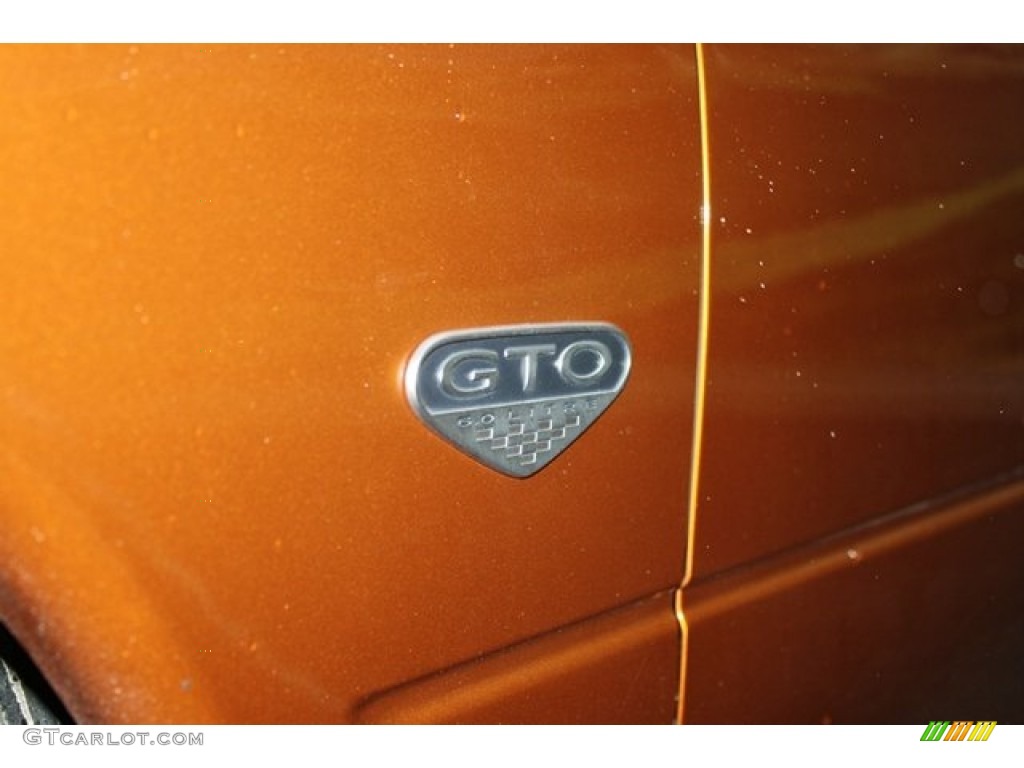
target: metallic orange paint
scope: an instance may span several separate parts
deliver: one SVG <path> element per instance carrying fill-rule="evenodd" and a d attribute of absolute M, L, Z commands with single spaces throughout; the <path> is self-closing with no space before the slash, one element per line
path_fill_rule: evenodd
<path fill-rule="evenodd" d="M 662 593 L 620 610 L 613 611 L 421 680 L 414 681 L 370 699 L 358 712 L 359 723 L 535 723 L 543 717 L 547 723 L 598 723 L 637 724 L 669 722 L 673 717 L 678 680 L 678 629 L 671 611 L 671 593 Z"/>
<path fill-rule="evenodd" d="M 711 198 L 711 326 L 703 450 L 692 552 L 693 580 L 681 599 L 688 630 L 685 675 L 686 721 L 799 722 L 828 718 L 849 722 L 919 721 L 938 706 L 976 703 L 987 717 L 1020 721 L 1019 654 L 1014 649 L 1024 574 L 1018 553 L 1020 501 L 990 510 L 986 498 L 1016 488 L 1013 472 L 1024 465 L 1024 153 L 1024 48 L 990 46 L 710 46 L 705 48 Z M 873 560 L 873 541 L 911 514 L 907 536 Z M 845 560 L 846 543 L 867 540 L 868 558 Z M 950 514 L 961 521 L 955 535 L 943 527 Z"/>
<path fill-rule="evenodd" d="M 968 707 L 963 716 L 1019 720 L 1022 477 L 1024 462 L 1024 99 L 1024 48 L 983 46 L 0 46 L 0 472 L 0 614 L 81 722 L 669 722 L 678 705 L 686 722 L 922 721 L 940 715 L 932 707 Z M 424 428 L 404 401 L 401 378 L 409 354 L 439 330 L 577 320 L 610 321 L 633 341 L 633 372 L 621 397 L 565 454 L 528 481 L 505 478 L 466 457 Z"/>
<path fill-rule="evenodd" d="M 712 316 L 702 491 L 693 568 L 697 579 L 992 476 L 1024 463 L 1024 272 L 1015 260 L 1024 249 L 1019 210 L 1024 202 L 1024 105 L 1020 98 L 1024 52 L 1019 49 L 912 46 L 712 47 L 708 48 L 713 247 Z"/>
<path fill-rule="evenodd" d="M 1020 649 L 1024 643 L 1024 605 L 1019 548 L 1024 532 L 1024 472 L 1017 473 L 904 511 L 706 581 L 692 588 L 687 595 L 688 643 L 686 722 L 696 723 L 921 723 L 947 712 L 979 712 L 1000 722 L 1021 721 Z"/>
<path fill-rule="evenodd" d="M 695 208 L 699 163 L 693 50 L 689 47 L 461 46 L 10 46 L 0 48 L 0 178 L 0 254 L 0 612 L 80 722 L 347 722 L 378 693 L 673 589 L 681 576 L 691 427 L 699 220 Z M 612 321 L 629 333 L 635 353 L 634 377 L 612 409 L 564 455 L 529 482 L 510 480 L 474 463 L 426 431 L 405 405 L 399 382 L 405 358 L 430 333 L 457 328 L 579 319 Z M 569 719 L 576 704 L 571 694 L 534 709 L 536 720 Z M 672 713 L 675 691 L 663 687 L 640 711 Z M 659 679 L 675 677 L 678 655 L 658 651 Z M 596 720 L 615 719 L 617 701 L 585 710 Z M 651 642 L 664 649 L 664 624 Z"/>

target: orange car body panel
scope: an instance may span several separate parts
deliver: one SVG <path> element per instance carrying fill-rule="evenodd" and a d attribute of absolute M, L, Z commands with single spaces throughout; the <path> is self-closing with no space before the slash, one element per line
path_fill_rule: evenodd
<path fill-rule="evenodd" d="M 1018 555 L 1024 516 L 1024 137 L 1021 48 L 901 46 L 138 46 L 0 46 L 0 205 L 0 613 L 79 722 L 917 722 L 958 706 L 955 716 L 1016 719 L 1024 568 Z M 469 328 L 585 320 L 615 323 L 632 341 L 633 371 L 621 395 L 586 434 L 532 479 L 512 480 L 476 463 L 424 427 L 406 403 L 401 379 L 409 354 L 432 333 Z"/>
<path fill-rule="evenodd" d="M 633 718 L 670 720 L 675 709 L 679 632 L 670 604 L 684 561 L 686 487 L 679 470 L 689 466 L 700 232 L 697 196 L 700 160 L 692 47 L 374 46 L 125 46 L 0 47 L 0 175 L 1 328 L 0 571 L 3 616 L 80 721 L 349 722 L 367 702 L 406 684 L 607 613 L 637 603 L 639 630 L 612 626 L 611 635 L 637 638 L 648 670 L 586 716 L 619 720 L 623 700 L 639 699 Z M 527 482 L 509 479 L 477 464 L 438 439 L 411 413 L 400 388 L 404 361 L 421 341 L 438 330 L 580 319 L 613 322 L 627 331 L 637 356 L 631 381 L 613 407 L 558 461 Z M 583 710 L 564 694 L 529 718 L 574 721 Z M 645 600 L 663 606 L 652 636 Z M 574 674 L 607 678 L 600 666 Z"/>
<path fill-rule="evenodd" d="M 1020 211 L 1024 196 L 1024 102 L 1019 98 L 1023 50 L 950 46 L 710 46 L 706 50 L 713 218 L 712 328 L 705 416 L 703 498 L 693 576 L 706 576 L 994 476 L 1023 464 L 1024 297 Z"/>
<path fill-rule="evenodd" d="M 711 192 L 711 317 L 701 467 L 689 583 L 681 601 L 687 624 L 684 719 L 688 722 L 926 722 L 946 712 L 1011 721 L 1023 720 L 1019 651 L 1024 638 L 1024 562 L 1018 553 L 1024 537 L 1024 193 L 1024 49 L 1010 46 L 709 46 L 704 48 Z"/>

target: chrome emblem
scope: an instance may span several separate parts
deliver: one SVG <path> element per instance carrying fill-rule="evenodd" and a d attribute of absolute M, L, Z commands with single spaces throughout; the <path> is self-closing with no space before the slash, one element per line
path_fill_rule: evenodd
<path fill-rule="evenodd" d="M 490 468 L 514 477 L 527 477 L 539 471 L 582 435 L 616 398 L 628 378 L 631 365 L 631 348 L 625 335 L 613 325 L 602 323 L 576 323 L 472 329 L 438 334 L 427 338 L 414 352 L 405 370 L 405 388 L 409 405 L 424 423 L 459 449 Z"/>

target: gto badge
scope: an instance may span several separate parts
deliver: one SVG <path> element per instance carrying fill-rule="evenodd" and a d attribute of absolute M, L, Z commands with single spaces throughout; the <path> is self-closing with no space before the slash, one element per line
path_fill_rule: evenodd
<path fill-rule="evenodd" d="M 627 338 L 618 328 L 602 322 L 485 328 L 444 333 L 428 337 L 414 352 L 405 370 L 405 392 L 412 409 L 430 428 L 484 465 L 513 477 L 528 477 L 541 469 L 568 447 L 605 411 L 622 389 L 630 372 L 631 352 Z"/>

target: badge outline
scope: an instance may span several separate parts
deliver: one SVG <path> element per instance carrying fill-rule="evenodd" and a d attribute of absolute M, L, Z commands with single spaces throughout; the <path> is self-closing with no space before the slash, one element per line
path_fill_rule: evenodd
<path fill-rule="evenodd" d="M 506 477 L 517 479 L 525 479 L 539 472 L 565 451 L 598 420 L 625 388 L 632 370 L 633 352 L 629 338 L 621 328 L 609 322 L 600 321 L 576 322 L 498 325 L 439 332 L 432 334 L 418 344 L 406 362 L 402 376 L 405 399 L 417 418 L 445 443 L 476 462 Z M 588 331 L 611 333 L 622 342 L 623 356 L 619 362 L 622 370 L 613 387 L 581 392 L 579 398 L 602 395 L 609 396 L 608 403 L 586 427 L 553 457 L 537 469 L 527 473 L 512 473 L 502 466 L 485 461 L 453 440 L 434 423 L 433 415 L 449 415 L 474 408 L 444 408 L 429 412 L 419 396 L 419 374 L 425 358 L 441 345 L 474 340 L 484 341 L 505 337 L 526 337 L 546 334 L 583 333 Z M 545 402 L 553 398 L 531 396 L 515 402 L 516 407 Z"/>

